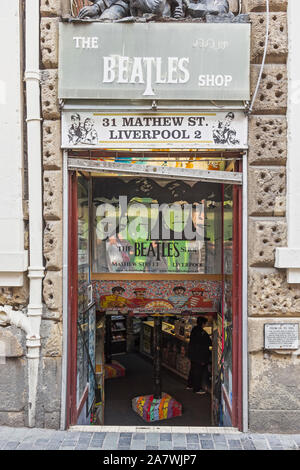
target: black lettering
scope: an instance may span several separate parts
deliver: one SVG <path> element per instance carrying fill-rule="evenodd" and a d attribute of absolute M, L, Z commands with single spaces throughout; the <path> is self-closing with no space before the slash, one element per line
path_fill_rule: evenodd
<path fill-rule="evenodd" d="M 150 243 L 149 246 L 147 254 L 147 256 L 152 255 L 154 258 L 155 254 L 155 250 L 154 247 L 152 243 Z"/>
<path fill-rule="evenodd" d="M 177 257 L 181 256 L 180 255 L 178 248 L 175 242 L 174 245 L 175 255 L 173 256 Z"/>
<path fill-rule="evenodd" d="M 139 256 L 141 255 L 140 244 L 141 243 L 135 243 L 134 248 L 134 254 L 135 256 Z"/>
<path fill-rule="evenodd" d="M 201 116 L 203 117 L 199 117 L 197 118 L 198 120 L 198 124 L 199 126 L 203 126 L 205 121 L 205 117 Z"/>
<path fill-rule="evenodd" d="M 129 127 L 134 125 L 134 122 L 132 117 L 129 118 L 123 117 L 122 124 L 125 127 Z"/>
<path fill-rule="evenodd" d="M 113 140 L 117 139 L 117 135 L 116 135 L 114 130 L 110 130 L 109 132 L 110 134 L 109 139 Z"/>
<path fill-rule="evenodd" d="M 140 249 L 141 253 L 141 256 L 146 256 L 146 247 L 144 243 L 142 241 L 141 244 L 141 251 Z"/>
<path fill-rule="evenodd" d="M 137 119 L 136 117 L 135 126 L 143 126 L 142 119 L 138 117 Z"/>
<path fill-rule="evenodd" d="M 150 130 L 144 130 L 142 131 L 143 135 L 143 139 L 151 139 L 151 137 Z"/>
<path fill-rule="evenodd" d="M 188 120 L 188 125 L 191 126 L 195 126 L 196 124 L 196 118 L 194 117 L 189 117 Z"/>
<path fill-rule="evenodd" d="M 134 130 L 133 133 L 133 138 L 136 139 L 140 139 L 141 137 L 141 131 L 138 130 Z"/>
<path fill-rule="evenodd" d="M 174 255 L 173 251 L 174 245 L 171 243 L 169 243 L 168 246 L 168 257 L 170 257 Z"/>
<path fill-rule="evenodd" d="M 181 136 L 181 131 L 179 130 L 173 130 L 172 133 L 172 138 L 175 139 L 179 139 Z"/>
<path fill-rule="evenodd" d="M 173 117 L 172 120 L 173 120 L 173 124 L 176 126 L 181 126 L 183 122 L 183 119 L 185 118 L 181 117 Z"/>
<path fill-rule="evenodd" d="M 164 139 L 169 139 L 170 137 L 170 131 L 168 130 L 163 130 L 161 134 L 161 137 Z"/>

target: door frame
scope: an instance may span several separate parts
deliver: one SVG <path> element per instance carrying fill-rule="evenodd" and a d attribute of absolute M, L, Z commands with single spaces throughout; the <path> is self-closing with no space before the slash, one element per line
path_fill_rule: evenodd
<path fill-rule="evenodd" d="M 74 236 L 77 231 L 77 222 L 72 215 L 77 204 L 77 193 L 73 190 L 75 169 L 90 172 L 95 170 L 95 162 L 89 169 L 86 163 L 81 167 L 81 159 L 77 159 L 77 168 L 68 160 L 68 150 L 63 151 L 64 180 L 63 201 L 64 213 L 63 256 L 64 260 L 63 271 L 63 287 L 64 291 L 63 312 L 63 335 L 64 339 L 62 369 L 62 388 L 61 429 L 65 429 L 72 425 L 76 424 L 77 416 L 76 411 L 76 370 L 73 359 L 77 350 L 77 346 L 75 330 L 76 322 L 72 321 L 72 311 L 78 311 L 74 304 L 75 300 L 75 291 L 73 285 L 75 272 L 74 263 L 77 258 L 75 254 L 75 245 L 78 239 Z M 238 249 L 234 257 L 234 262 L 238 267 L 237 272 L 233 269 L 233 276 L 235 272 L 234 290 L 233 315 L 236 320 L 238 331 L 233 340 L 233 366 L 236 371 L 233 376 L 233 385 L 234 405 L 232 409 L 232 425 L 245 433 L 248 429 L 248 381 L 247 377 L 248 369 L 247 336 L 247 153 L 245 152 L 242 160 L 239 164 L 238 173 L 242 176 L 237 178 L 234 188 L 236 188 L 238 204 L 236 208 L 239 222 L 235 228 L 235 237 L 238 241 Z M 189 174 L 172 175 L 173 178 L 189 179 Z M 75 240 L 71 247 L 69 241 L 70 233 Z M 99 171 L 107 170 L 107 165 Z M 154 170 L 157 178 L 161 176 Z M 195 179 L 195 172 L 192 177 Z M 69 276 L 72 271 L 73 276 Z M 232 180 L 228 183 L 233 184 Z"/>

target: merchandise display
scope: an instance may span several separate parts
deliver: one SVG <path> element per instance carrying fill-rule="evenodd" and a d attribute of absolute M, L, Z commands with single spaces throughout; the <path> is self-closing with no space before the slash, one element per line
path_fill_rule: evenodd
<path fill-rule="evenodd" d="M 105 379 L 117 378 L 125 376 L 126 370 L 119 362 L 113 360 L 112 363 L 108 364 L 105 364 L 104 368 L 105 370 Z"/>
<path fill-rule="evenodd" d="M 148 422 L 163 420 L 182 415 L 182 405 L 168 394 L 166 393 L 162 393 L 162 398 L 155 399 L 153 395 L 149 395 L 141 396 L 137 397 L 132 400 L 132 409 L 144 420 Z"/>
<path fill-rule="evenodd" d="M 151 300 L 146 294 L 146 287 L 136 287 L 138 281 L 128 288 L 110 284 L 111 295 L 106 296 L 107 288 L 101 291 L 99 306 L 101 315 L 105 318 L 105 364 L 102 370 L 104 379 L 123 377 L 125 390 L 134 371 L 127 362 L 129 356 L 137 353 L 148 362 L 151 361 L 153 369 L 152 381 L 154 386 L 147 382 L 147 386 L 138 393 L 142 394 L 135 397 L 129 396 L 133 411 L 146 422 L 150 423 L 176 417 L 183 417 L 183 405 L 188 397 L 180 396 L 179 401 L 173 397 L 177 395 L 176 387 L 168 385 L 163 392 L 165 374 L 171 374 L 172 380 L 179 380 L 183 389 L 187 384 L 191 367 L 191 363 L 188 357 L 188 348 L 191 332 L 197 321 L 197 316 L 202 315 L 208 318 L 207 333 L 212 335 L 212 325 L 216 314 L 218 282 L 203 281 L 197 286 L 193 283 L 185 283 L 185 287 L 178 283 L 169 283 L 165 298 L 159 298 L 159 284 L 155 285 L 156 293 Z M 203 388 L 210 394 L 213 374 L 209 363 L 207 374 L 207 386 Z M 113 382 L 106 389 L 105 401 L 110 399 Z M 124 359 L 127 368 L 115 360 L 116 356 Z M 193 307 L 187 308 L 189 300 L 193 300 Z M 133 382 L 130 389 L 134 394 L 135 386 Z M 213 296 L 211 285 L 217 288 Z M 115 401 L 115 393 L 119 396 L 120 390 L 112 393 Z M 203 309 L 205 304 L 209 304 L 211 308 Z M 102 308 L 109 302 L 111 307 Z M 136 381 L 139 376 L 137 370 Z M 128 417 L 129 421 L 133 418 Z"/>
<path fill-rule="evenodd" d="M 111 315 L 110 320 L 110 326 L 107 327 L 111 330 L 109 331 L 110 345 L 110 350 L 112 355 L 126 352 L 127 348 L 127 332 L 126 317 L 122 315 Z"/>

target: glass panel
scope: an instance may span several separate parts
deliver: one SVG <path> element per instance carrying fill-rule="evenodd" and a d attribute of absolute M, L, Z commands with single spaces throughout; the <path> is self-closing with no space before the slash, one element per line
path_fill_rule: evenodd
<path fill-rule="evenodd" d="M 89 385 L 88 406 L 88 410 L 90 410 L 95 398 L 95 380 L 96 362 L 95 358 L 96 338 L 96 308 L 94 304 L 89 310 L 89 353 L 91 364 L 89 362 Z"/>
<path fill-rule="evenodd" d="M 232 259 L 233 247 L 233 240 L 232 223 L 233 215 L 232 186 L 226 186 L 224 193 L 224 271 L 224 287 L 223 316 L 224 330 L 223 334 L 224 360 L 224 384 L 231 406 L 232 404 L 232 283 L 233 263 Z"/>
<path fill-rule="evenodd" d="M 88 360 L 86 346 L 88 349 L 89 341 L 89 316 L 87 311 L 88 301 L 89 269 L 89 210 L 88 181 L 81 176 L 78 176 L 78 186 L 77 190 L 78 204 L 77 208 L 78 216 L 78 323 L 77 346 L 77 404 L 79 403 L 88 381 Z M 85 348 L 84 341 L 86 345 Z"/>
<path fill-rule="evenodd" d="M 222 186 L 216 183 L 188 182 L 166 179 L 101 177 L 93 179 L 93 272 L 98 273 L 134 272 L 155 273 L 206 273 L 221 274 L 221 210 Z"/>

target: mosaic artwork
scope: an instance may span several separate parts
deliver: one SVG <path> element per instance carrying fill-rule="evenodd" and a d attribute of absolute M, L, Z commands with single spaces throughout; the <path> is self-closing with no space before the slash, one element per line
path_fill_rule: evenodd
<path fill-rule="evenodd" d="M 182 415 L 182 405 L 168 394 L 162 392 L 162 397 L 156 400 L 153 395 L 148 395 L 137 397 L 132 400 L 132 409 L 143 419 L 148 422 L 151 421 L 156 421 L 170 418 Z"/>
<path fill-rule="evenodd" d="M 97 308 L 102 309 L 112 309 L 116 308 L 123 309 L 143 309 L 181 310 L 203 308 L 210 309 L 217 306 L 221 295 L 221 281 L 215 281 L 175 281 L 169 280 L 163 281 L 118 281 L 93 281 L 93 293 Z"/>

